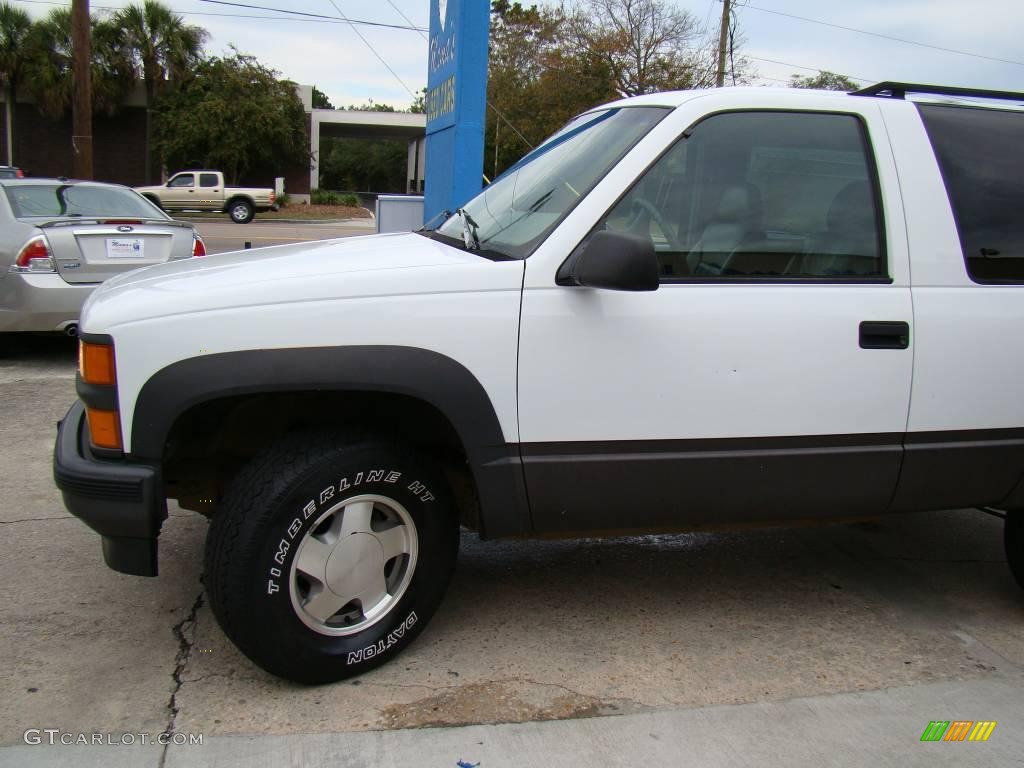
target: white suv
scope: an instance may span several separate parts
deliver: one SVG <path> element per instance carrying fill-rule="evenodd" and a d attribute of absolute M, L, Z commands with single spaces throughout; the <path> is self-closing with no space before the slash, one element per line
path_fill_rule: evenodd
<path fill-rule="evenodd" d="M 1023 95 L 887 83 L 855 94 L 743 88 L 656 94 L 599 107 L 575 119 L 434 230 L 281 247 L 152 267 L 108 281 L 83 311 L 80 398 L 61 425 L 56 448 L 56 478 L 68 508 L 101 534 L 107 565 L 129 574 L 156 575 L 158 534 L 170 499 L 212 517 L 204 575 L 212 607 L 224 630 L 253 661 L 275 674 L 306 683 L 342 679 L 389 660 L 416 636 L 440 602 L 455 563 L 460 524 L 489 538 L 674 530 L 730 524 L 843 519 L 917 510 L 974 507 L 1005 509 L 1007 553 L 1016 578 L 1024 582 L 1024 349 L 1024 128 Z"/>

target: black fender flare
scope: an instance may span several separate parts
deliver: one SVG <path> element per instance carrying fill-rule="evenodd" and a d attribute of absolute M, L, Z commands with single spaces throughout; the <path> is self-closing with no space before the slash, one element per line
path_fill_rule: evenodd
<path fill-rule="evenodd" d="M 439 353 L 415 347 L 366 345 L 359 346 L 262 349 L 217 353 L 180 360 L 156 372 L 142 387 L 135 404 L 131 435 L 131 456 L 152 462 L 161 462 L 168 437 L 176 420 L 189 409 L 207 401 L 241 395 L 296 391 L 340 391 L 389 393 L 412 397 L 430 404 L 450 421 L 465 448 L 480 498 L 481 511 L 480 532 L 486 538 L 514 536 L 530 532 L 530 517 L 518 445 L 506 442 L 491 400 L 477 378 L 459 362 Z"/>

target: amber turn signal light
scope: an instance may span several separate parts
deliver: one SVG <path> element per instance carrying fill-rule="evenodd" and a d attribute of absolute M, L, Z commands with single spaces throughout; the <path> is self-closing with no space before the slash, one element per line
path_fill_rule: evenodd
<path fill-rule="evenodd" d="M 79 371 L 83 381 L 88 384 L 97 385 L 116 385 L 116 377 L 113 345 L 107 345 L 84 342 L 80 342 Z"/>
<path fill-rule="evenodd" d="M 95 447 L 116 450 L 121 450 L 121 442 L 119 424 L 119 414 L 115 411 L 104 411 L 86 407 L 86 412 L 91 442 Z"/>

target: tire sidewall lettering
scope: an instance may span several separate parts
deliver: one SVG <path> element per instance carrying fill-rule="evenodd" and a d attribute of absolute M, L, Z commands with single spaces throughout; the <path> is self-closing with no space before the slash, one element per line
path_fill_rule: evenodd
<path fill-rule="evenodd" d="M 263 585 L 260 591 L 264 599 L 282 600 L 297 623 L 301 624 L 292 607 L 288 580 L 291 576 L 291 562 L 308 530 L 327 510 L 348 498 L 366 494 L 373 494 L 394 498 L 405 505 L 419 527 L 420 512 L 416 508 L 430 505 L 436 498 L 430 484 L 399 469 L 387 468 L 375 468 L 350 473 L 311 492 L 308 486 L 297 502 L 292 504 L 293 514 L 274 524 L 265 555 Z M 351 655 L 350 664 L 375 658 L 400 641 L 419 620 L 413 611 L 402 616 L 400 623 L 384 634 L 384 639 L 373 643 L 373 650 L 365 652 L 370 645 L 367 641 L 361 651 Z M 360 638 L 359 633 L 347 639 Z M 412 497 L 413 507 L 407 502 Z M 377 625 L 366 630 L 370 633 Z"/>

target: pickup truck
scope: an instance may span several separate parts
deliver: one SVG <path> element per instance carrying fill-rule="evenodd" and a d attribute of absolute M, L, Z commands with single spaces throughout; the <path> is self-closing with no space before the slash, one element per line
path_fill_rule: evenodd
<path fill-rule="evenodd" d="M 203 579 L 213 611 L 226 633 L 253 662 L 281 677 L 309 683 L 339 680 L 389 661 L 413 640 L 436 610 L 455 566 L 461 525 L 483 537 L 571 537 L 848 520 L 915 511 L 974 507 L 1005 518 L 1005 549 L 1012 575 L 1024 586 L 1024 158 L 1024 95 L 886 82 L 851 94 L 793 89 L 735 88 L 644 95 L 595 108 L 572 121 L 433 230 L 283 246 L 148 267 L 110 280 L 93 294 L 82 314 L 79 398 L 58 427 L 54 473 L 68 509 L 102 535 L 105 563 L 123 573 L 154 576 L 168 499 L 211 518 Z"/>
<path fill-rule="evenodd" d="M 234 222 L 244 224 L 253 220 L 256 211 L 277 210 L 275 191 L 268 188 L 247 188 L 226 186 L 222 172 L 207 170 L 186 170 L 173 175 L 164 185 L 136 187 L 136 191 L 166 211 L 210 211 L 227 213 Z"/>

